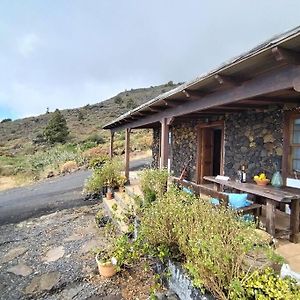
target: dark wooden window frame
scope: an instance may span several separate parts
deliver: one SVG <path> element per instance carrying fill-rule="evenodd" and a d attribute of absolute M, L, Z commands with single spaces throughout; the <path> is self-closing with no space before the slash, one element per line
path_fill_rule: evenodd
<path fill-rule="evenodd" d="M 300 144 L 293 144 L 292 142 L 293 130 L 293 121 L 298 118 L 300 119 L 300 112 L 286 112 L 284 113 L 283 132 L 283 147 L 282 168 L 282 174 L 286 184 L 286 178 L 294 178 L 294 176 L 292 168 L 292 148 L 295 147 L 300 147 Z"/>

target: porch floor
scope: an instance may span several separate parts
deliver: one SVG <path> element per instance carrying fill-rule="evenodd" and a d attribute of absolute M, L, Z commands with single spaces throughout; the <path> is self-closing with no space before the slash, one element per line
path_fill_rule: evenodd
<path fill-rule="evenodd" d="M 300 273 L 300 243 L 296 244 L 289 241 L 289 215 L 281 211 L 276 210 L 275 222 L 276 226 L 276 238 L 278 242 L 276 249 L 276 252 L 283 257 L 293 271 Z M 260 219 L 263 225 L 265 225 L 265 210 L 263 207 L 262 214 Z"/>

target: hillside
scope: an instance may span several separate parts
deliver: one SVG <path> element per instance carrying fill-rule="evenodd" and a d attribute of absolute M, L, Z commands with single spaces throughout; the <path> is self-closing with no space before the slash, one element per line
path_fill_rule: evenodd
<path fill-rule="evenodd" d="M 104 140 L 107 140 L 108 133 L 102 130 L 102 126 L 125 112 L 142 104 L 164 92 L 168 91 L 178 86 L 169 81 L 169 83 L 157 86 L 146 88 L 133 89 L 122 92 L 115 96 L 99 103 L 78 108 L 72 109 L 67 109 L 61 111 L 65 117 L 70 131 L 70 142 L 79 143 L 88 140 L 97 134 L 101 136 Z M 26 145 L 31 144 L 43 130 L 52 114 L 52 112 L 38 116 L 26 118 L 0 124 L 0 155 L 14 154 L 22 151 Z"/>

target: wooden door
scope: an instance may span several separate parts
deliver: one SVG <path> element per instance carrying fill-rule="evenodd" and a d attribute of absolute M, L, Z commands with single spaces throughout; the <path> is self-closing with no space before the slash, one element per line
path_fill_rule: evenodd
<path fill-rule="evenodd" d="M 213 160 L 214 136 L 214 132 L 213 128 L 201 128 L 200 131 L 200 162 L 199 166 L 200 170 L 200 181 L 202 181 L 203 176 L 208 176 L 212 175 L 213 171 Z"/>

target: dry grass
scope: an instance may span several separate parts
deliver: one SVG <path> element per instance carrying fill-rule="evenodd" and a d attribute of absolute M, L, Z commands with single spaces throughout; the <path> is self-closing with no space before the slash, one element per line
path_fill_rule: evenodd
<path fill-rule="evenodd" d="M 14 177 L 0 177 L 0 191 L 1 191 L 13 188 L 17 186 L 18 186 Z"/>

